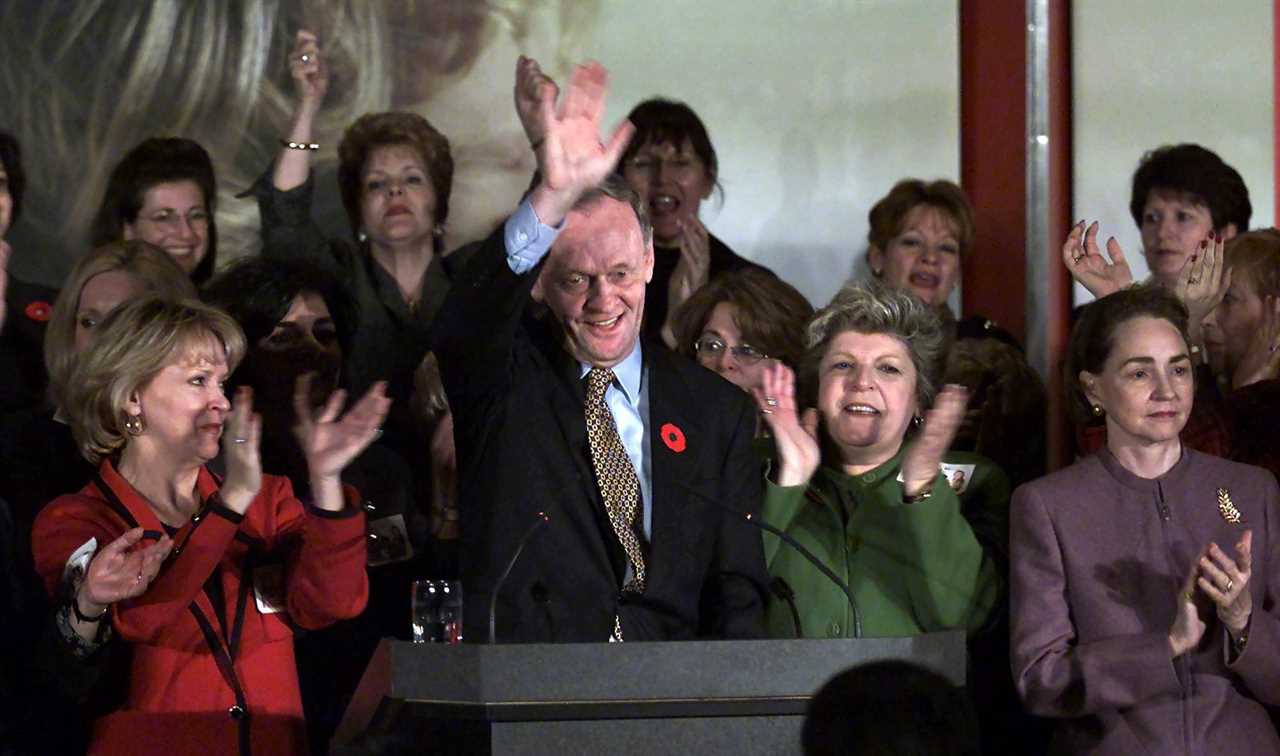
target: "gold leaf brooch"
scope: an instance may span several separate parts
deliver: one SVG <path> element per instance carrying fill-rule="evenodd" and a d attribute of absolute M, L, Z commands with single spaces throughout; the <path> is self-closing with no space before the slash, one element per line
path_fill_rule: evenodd
<path fill-rule="evenodd" d="M 1233 524 L 1239 524 L 1242 519 L 1241 514 L 1232 501 L 1228 489 L 1224 488 L 1217 488 L 1218 508 L 1221 515 L 1226 522 Z"/>

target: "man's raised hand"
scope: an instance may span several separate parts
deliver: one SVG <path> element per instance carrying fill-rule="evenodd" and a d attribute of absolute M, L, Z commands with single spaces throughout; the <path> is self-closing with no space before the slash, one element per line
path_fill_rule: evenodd
<path fill-rule="evenodd" d="M 558 226 L 581 195 L 601 182 L 614 170 L 634 131 L 634 125 L 625 120 L 615 128 L 606 145 L 601 139 L 601 125 L 608 88 L 608 73 L 600 63 L 592 61 L 576 66 L 557 107 L 555 88 L 544 84 L 539 87 L 539 121 L 544 134 L 537 151 L 541 181 L 532 194 L 531 201 L 540 221 L 548 226 Z M 528 65 L 523 60 L 517 64 L 517 82 Z"/>

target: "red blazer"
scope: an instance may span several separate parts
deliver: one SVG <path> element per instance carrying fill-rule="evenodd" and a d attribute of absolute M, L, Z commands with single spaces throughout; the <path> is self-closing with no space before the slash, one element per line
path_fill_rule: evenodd
<path fill-rule="evenodd" d="M 251 746 L 254 753 L 305 753 L 307 749 L 293 650 L 292 625 L 315 629 L 358 614 L 368 600 L 364 512 L 356 505 L 334 514 L 305 506 L 295 498 L 288 479 L 264 474 L 261 491 L 242 518 L 221 504 L 217 479 L 202 466 L 196 487 L 204 507 L 174 535 L 175 550 L 145 593 L 111 608 L 113 630 L 133 648 L 126 706 L 95 723 L 90 753 L 243 753 Z M 51 595 L 56 595 L 68 557 L 91 537 L 100 549 L 130 528 L 141 525 L 150 537 L 159 538 L 165 530 L 142 496 L 106 461 L 102 462 L 97 478 L 78 494 L 59 497 L 40 513 L 33 530 L 35 566 Z M 287 612 L 263 613 L 255 600 L 253 573 L 267 574 L 273 564 L 283 567 Z M 209 589 L 214 576 L 220 589 L 219 606 L 212 602 L 218 591 Z"/>

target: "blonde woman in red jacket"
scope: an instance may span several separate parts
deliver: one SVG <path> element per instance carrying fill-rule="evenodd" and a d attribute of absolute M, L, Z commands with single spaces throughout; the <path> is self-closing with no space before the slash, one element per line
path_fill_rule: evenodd
<path fill-rule="evenodd" d="M 345 501 L 339 478 L 342 469 L 373 440 L 390 403 L 379 383 L 340 418 L 341 391 L 314 418 L 306 404 L 307 385 L 298 386 L 301 406 L 297 430 L 308 464 L 313 502 L 302 504 L 285 479 L 261 474 L 259 459 L 260 423 L 246 389 L 228 403 L 221 386 L 244 352 L 244 336 L 231 317 L 197 302 L 147 297 L 117 310 L 107 320 L 74 371 L 65 406 L 82 452 L 100 467 L 94 480 L 79 493 L 57 499 L 39 515 L 33 533 L 35 564 L 48 590 L 71 610 L 61 613 L 60 630 L 88 654 L 114 634 L 133 648 L 124 706 L 95 723 L 90 753 L 298 753 L 307 751 L 293 652 L 292 627 L 317 628 L 358 613 L 366 602 L 364 516 L 357 504 Z M 114 561 L 138 563 L 134 579 L 145 591 L 79 579 L 94 551 L 139 526 L 144 534 L 135 546 L 103 554 Z M 204 465 L 219 453 L 220 440 L 228 472 L 220 481 Z M 169 539 L 174 546 L 162 562 L 151 544 Z M 129 570 L 115 570 L 116 582 L 129 583 Z"/>

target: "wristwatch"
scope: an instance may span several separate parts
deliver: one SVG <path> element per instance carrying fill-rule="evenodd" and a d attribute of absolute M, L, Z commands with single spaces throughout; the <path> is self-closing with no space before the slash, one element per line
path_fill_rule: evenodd
<path fill-rule="evenodd" d="M 932 487 L 929 487 L 916 494 L 912 495 L 908 495 L 904 487 L 902 501 L 905 504 L 914 504 L 931 498 L 932 494 Z"/>

